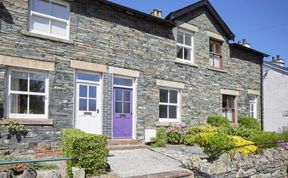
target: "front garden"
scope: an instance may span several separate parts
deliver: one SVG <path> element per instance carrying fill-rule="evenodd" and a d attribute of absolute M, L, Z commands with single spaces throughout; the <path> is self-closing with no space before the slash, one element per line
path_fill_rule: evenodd
<path fill-rule="evenodd" d="M 238 125 L 230 125 L 230 124 L 227 118 L 220 116 L 210 116 L 207 120 L 207 125 L 190 127 L 191 128 L 186 128 L 179 126 L 170 126 L 167 128 L 160 127 L 157 131 L 156 137 L 152 139 L 153 142 L 152 147 L 162 147 L 168 144 L 184 144 L 190 146 L 194 146 L 196 145 L 202 148 L 204 152 L 208 157 L 209 160 L 212 161 L 216 159 L 221 155 L 225 153 L 232 155 L 239 152 L 247 156 L 250 154 L 257 154 L 262 153 L 264 149 L 276 147 L 283 147 L 288 150 L 288 132 L 279 133 L 273 132 L 265 132 L 260 130 L 260 125 L 256 119 L 247 117 L 241 117 L 238 121 Z"/>

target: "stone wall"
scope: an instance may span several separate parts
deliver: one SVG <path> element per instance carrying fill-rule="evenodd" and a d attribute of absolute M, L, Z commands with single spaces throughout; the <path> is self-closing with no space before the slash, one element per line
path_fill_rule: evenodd
<path fill-rule="evenodd" d="M 214 20 L 206 10 L 202 9 L 181 20 L 199 26 L 199 32 L 195 33 L 195 66 L 175 63 L 176 55 L 175 29 L 117 11 L 108 6 L 102 5 L 98 1 L 82 0 L 69 1 L 71 5 L 70 21 L 70 37 L 69 41 L 58 40 L 30 34 L 27 30 L 28 26 L 28 0 L 21 1 L 17 0 L 2 0 L 6 11 L 1 13 L 0 46 L 0 54 L 20 57 L 53 62 L 55 63 L 55 71 L 49 72 L 50 87 L 49 92 L 49 119 L 53 119 L 54 126 L 31 126 L 31 143 L 39 141 L 59 138 L 60 129 L 74 126 L 74 106 L 75 70 L 70 67 L 70 60 L 78 60 L 139 71 L 140 76 L 137 80 L 137 119 L 136 128 L 137 138 L 143 138 L 145 128 L 155 128 L 159 120 L 159 87 L 156 83 L 157 79 L 184 83 L 185 87 L 182 91 L 181 120 L 188 125 L 197 125 L 205 123 L 208 115 L 220 115 L 222 111 L 222 98 L 221 89 L 237 90 L 241 94 L 237 98 L 237 109 L 238 115 L 249 115 L 248 89 L 261 91 L 261 57 L 230 47 L 227 40 L 223 43 L 224 71 L 217 71 L 209 69 L 209 39 L 207 30 L 226 37 Z M 112 94 L 112 74 L 106 72 L 103 76 L 104 81 L 103 122 L 103 133 L 112 136 L 112 110 L 111 106 Z M 0 84 L 4 84 L 0 86 L 0 100 L 3 104 L 5 97 L 5 79 L 0 74 Z M 1 66 L 4 72 L 9 66 Z M 261 118 L 259 110 L 259 119 Z"/>
<path fill-rule="evenodd" d="M 189 161 L 184 163 L 184 167 L 188 168 L 194 172 L 194 176 L 198 178 L 221 178 L 240 177 L 263 178 L 268 178 L 288 177 L 288 150 L 281 148 L 277 148 L 273 149 L 269 149 L 265 150 L 262 154 L 258 155 L 251 155 L 247 157 L 237 152 L 232 158 L 227 154 L 222 155 L 219 159 L 212 163 L 202 160 L 198 157 L 195 157 Z"/>

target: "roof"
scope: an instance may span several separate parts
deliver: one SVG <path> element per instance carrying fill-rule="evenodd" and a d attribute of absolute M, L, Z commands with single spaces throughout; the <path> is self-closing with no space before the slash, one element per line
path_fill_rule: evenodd
<path fill-rule="evenodd" d="M 200 8 L 205 7 L 220 26 L 230 40 L 234 40 L 235 36 L 234 34 L 228 26 L 221 17 L 210 3 L 208 0 L 200 0 L 200 1 L 191 5 L 187 6 L 183 8 L 170 13 L 166 18 L 168 20 L 174 20 L 190 12 Z"/>
<path fill-rule="evenodd" d="M 243 50 L 247 51 L 254 54 L 262 56 L 264 59 L 264 57 L 268 57 L 269 55 L 264 53 L 248 47 L 242 45 L 237 43 L 230 43 L 232 44 L 228 44 L 232 47 L 233 47 Z"/>
<path fill-rule="evenodd" d="M 175 26 L 177 25 L 173 22 L 172 21 L 157 17 L 140 11 L 124 6 L 111 2 L 107 0 L 98 0 L 99 3 L 109 6 L 114 10 L 121 12 L 137 17 L 150 21 L 160 24 L 168 26 Z"/>
<path fill-rule="evenodd" d="M 275 71 L 282 73 L 286 75 L 288 75 L 288 68 L 287 67 L 283 67 L 272 63 L 270 62 L 264 61 L 263 65 L 265 66 L 263 67 L 267 67 Z"/>

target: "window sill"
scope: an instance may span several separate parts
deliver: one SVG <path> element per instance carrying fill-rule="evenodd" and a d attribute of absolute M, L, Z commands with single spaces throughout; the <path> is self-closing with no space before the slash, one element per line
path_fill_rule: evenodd
<path fill-rule="evenodd" d="M 223 69 L 211 67 L 208 67 L 208 70 L 217 71 L 218 72 L 227 73 L 227 71 Z"/>
<path fill-rule="evenodd" d="M 0 125 L 8 125 L 10 121 L 17 121 L 21 124 L 26 125 L 44 126 L 53 126 L 53 124 L 54 124 L 52 119 L 2 119 L 4 118 L 0 119 Z"/>
<path fill-rule="evenodd" d="M 24 30 L 22 30 L 21 33 L 26 36 L 34 37 L 47 40 L 58 42 L 70 44 L 74 44 L 73 41 L 59 38 L 46 35 L 39 34 L 31 32 Z"/>
<path fill-rule="evenodd" d="M 164 122 L 160 121 L 158 122 L 156 122 L 156 127 L 168 127 L 172 125 L 183 125 L 184 123 L 179 121 L 171 122 L 166 121 L 168 122 L 166 122 L 162 121 Z"/>
<path fill-rule="evenodd" d="M 198 65 L 191 62 L 182 60 L 180 59 L 176 59 L 174 62 L 174 63 L 179 64 L 187 65 L 198 68 Z"/>

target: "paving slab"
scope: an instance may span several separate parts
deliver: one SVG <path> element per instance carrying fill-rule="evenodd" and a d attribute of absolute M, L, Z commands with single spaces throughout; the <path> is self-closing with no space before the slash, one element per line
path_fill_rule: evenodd
<path fill-rule="evenodd" d="M 187 170 L 183 168 L 182 168 L 180 162 L 176 160 L 159 153 L 150 150 L 146 148 L 144 149 L 128 150 L 114 151 L 110 151 L 110 156 L 108 157 L 108 161 L 113 172 L 117 173 L 120 177 L 126 177 L 141 176 L 150 174 L 154 174 L 164 172 Z"/>

